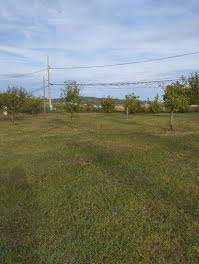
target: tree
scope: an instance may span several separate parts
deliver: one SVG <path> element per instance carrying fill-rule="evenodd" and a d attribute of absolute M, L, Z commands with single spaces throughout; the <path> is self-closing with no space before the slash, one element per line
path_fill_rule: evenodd
<path fill-rule="evenodd" d="M 12 117 L 12 122 L 14 122 L 14 118 L 16 113 L 20 111 L 24 106 L 26 102 L 27 96 L 27 92 L 22 88 L 12 87 L 8 87 L 7 91 L 2 93 L 1 98 L 3 106 L 7 108 L 8 113 L 11 113 Z"/>
<path fill-rule="evenodd" d="M 66 84 L 65 89 L 63 89 L 61 94 L 62 100 L 65 104 L 65 110 L 71 114 L 71 120 L 72 120 L 74 113 L 74 112 L 78 112 L 79 108 L 80 98 L 80 89 L 78 87 L 76 82 L 74 81 L 72 82 L 65 82 Z"/>
<path fill-rule="evenodd" d="M 170 85 L 167 85 L 164 91 L 165 93 L 163 96 L 164 101 L 167 108 L 170 109 L 170 118 L 169 125 L 171 132 L 173 129 L 173 115 L 174 111 L 179 111 L 180 109 L 182 110 L 187 108 L 187 107 L 190 103 L 190 91 L 186 86 L 186 82 L 184 82 L 180 83 L 178 80 L 177 82 Z"/>
<path fill-rule="evenodd" d="M 139 96 L 135 96 L 133 92 L 132 94 L 128 95 L 125 96 L 125 98 L 124 107 L 127 108 L 128 106 L 129 112 L 130 113 L 134 113 L 138 110 L 138 106 L 139 102 L 137 99 L 139 98 Z"/>
<path fill-rule="evenodd" d="M 150 109 L 152 113 L 157 114 L 155 113 L 160 113 L 161 111 L 161 103 L 159 101 L 159 95 L 157 94 L 153 102 L 151 103 L 150 104 Z"/>
<path fill-rule="evenodd" d="M 193 74 L 192 73 L 190 77 L 188 77 L 188 85 L 190 89 L 191 103 L 192 104 L 199 104 L 199 74 L 197 73 Z"/>
<path fill-rule="evenodd" d="M 41 98 L 32 96 L 31 94 L 30 96 L 28 96 L 26 103 L 26 109 L 30 111 L 32 114 L 37 112 L 42 108 L 43 104 L 43 100 Z"/>
<path fill-rule="evenodd" d="M 114 99 L 109 96 L 106 98 L 101 99 L 101 103 L 102 109 L 105 111 L 103 112 L 110 113 L 111 113 L 115 111 L 115 108 L 116 104 Z"/>
<path fill-rule="evenodd" d="M 3 104 L 3 95 L 0 91 L 0 111 L 3 110 L 4 105 Z"/>

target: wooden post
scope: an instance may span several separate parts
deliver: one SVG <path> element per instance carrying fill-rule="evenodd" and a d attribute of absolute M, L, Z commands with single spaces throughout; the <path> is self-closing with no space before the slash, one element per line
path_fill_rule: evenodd
<path fill-rule="evenodd" d="M 129 110 L 127 106 L 126 111 L 126 116 L 128 120 L 129 117 Z"/>
<path fill-rule="evenodd" d="M 50 75 L 50 69 L 49 60 L 49 56 L 47 56 L 48 71 L 48 85 L 49 99 L 49 103 L 50 111 L 52 111 L 53 110 L 51 96 L 51 90 Z"/>
<path fill-rule="evenodd" d="M 173 131 L 173 114 L 174 110 L 172 109 L 171 108 L 170 117 L 170 122 L 169 123 L 170 131 Z"/>

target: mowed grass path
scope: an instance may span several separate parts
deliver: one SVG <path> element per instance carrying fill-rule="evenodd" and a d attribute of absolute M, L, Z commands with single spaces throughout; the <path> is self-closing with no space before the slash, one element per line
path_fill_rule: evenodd
<path fill-rule="evenodd" d="M 7 117 L 0 116 L 0 164 L 1 168 L 0 181 L 0 263 L 39 264 L 43 263 L 52 264 L 78 264 L 157 263 L 199 263 L 199 113 L 175 114 L 175 133 L 168 132 L 168 114 L 141 114 L 131 115 L 128 121 L 123 114 L 92 114 L 77 114 L 71 126 L 68 114 L 48 114 L 45 119 L 43 115 L 21 116 L 13 126 Z"/>

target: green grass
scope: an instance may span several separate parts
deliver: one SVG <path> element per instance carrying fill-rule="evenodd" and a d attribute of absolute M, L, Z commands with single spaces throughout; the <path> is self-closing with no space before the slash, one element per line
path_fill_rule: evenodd
<path fill-rule="evenodd" d="M 199 113 L 175 114 L 175 132 L 168 132 L 168 114 L 141 114 L 131 115 L 128 121 L 123 114 L 100 114 L 92 113 L 76 115 L 71 126 L 68 114 L 48 114 L 45 119 L 43 115 L 27 116 L 20 116 L 13 126 L 7 117 L 0 116 L 0 164 L 1 168 L 0 179 L 0 263 L 39 264 L 43 263 L 52 264 L 78 263 L 82 264 L 153 263 L 199 263 Z"/>

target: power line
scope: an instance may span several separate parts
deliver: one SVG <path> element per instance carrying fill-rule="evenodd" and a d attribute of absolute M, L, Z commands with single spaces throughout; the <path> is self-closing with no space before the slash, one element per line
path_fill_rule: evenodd
<path fill-rule="evenodd" d="M 175 58 L 187 56 L 198 54 L 199 54 L 199 51 L 194 52 L 181 54 L 170 56 L 158 58 L 145 60 L 130 62 L 123 63 L 109 64 L 101 65 L 85 66 L 67 67 L 59 67 L 56 68 L 54 67 L 50 69 L 56 70 L 60 70 L 67 69 L 65 70 L 82 69 L 98 68 L 111 67 L 120 66 L 136 64 L 151 62 L 165 60 Z"/>
<path fill-rule="evenodd" d="M 37 89 L 29 92 L 34 93 L 40 91 L 41 91 L 42 88 Z"/>
<path fill-rule="evenodd" d="M 138 61 L 122 63 L 110 64 L 101 65 L 85 66 L 67 67 L 50 67 L 50 69 L 55 70 L 59 70 L 64 69 L 68 70 L 77 69 L 83 69 L 98 68 L 111 67 L 128 65 L 144 63 L 158 61 L 164 60 L 181 57 L 188 56 L 192 55 L 199 54 L 199 51 L 195 51 L 195 52 L 180 54 L 175 55 L 171 56 L 164 57 L 151 59 Z M 0 80 L 4 80 L 9 79 L 22 77 L 29 76 L 42 72 L 47 70 L 47 68 L 43 69 L 41 69 L 41 70 L 29 73 L 19 74 L 14 75 L 10 75 L 3 77 L 0 78 Z"/>
<path fill-rule="evenodd" d="M 108 89 L 106 90 L 114 89 L 112 90 L 117 89 L 121 89 L 119 90 L 124 89 L 122 90 L 128 89 L 132 89 L 132 87 L 122 87 L 124 88 L 120 87 L 101 87 L 101 89 Z M 137 89 L 140 88 L 138 89 L 143 88 L 141 89 L 146 89 L 146 87 L 133 87 L 133 89 Z M 156 88 L 161 88 L 159 87 L 153 87 L 149 89 Z M 83 89 L 89 88 L 91 87 L 86 87 Z"/>
<path fill-rule="evenodd" d="M 19 75 L 14 75 L 3 77 L 0 78 L 0 80 L 4 80 L 8 79 L 17 78 L 21 77 L 28 76 L 42 72 L 48 70 L 46 69 L 41 69 L 41 70 L 29 73 L 27 73 Z"/>
<path fill-rule="evenodd" d="M 27 91 L 29 92 L 32 93 L 42 90 L 43 90 L 44 87 L 43 86 L 37 89 Z M 45 85 L 45 88 L 49 86 L 47 85 Z"/>
<path fill-rule="evenodd" d="M 30 93 L 34 93 L 41 90 L 43 87 L 33 90 L 29 91 Z"/>
<path fill-rule="evenodd" d="M 127 82 L 117 82 L 101 83 L 82 83 L 82 84 L 80 83 L 76 85 L 80 86 L 125 86 L 132 85 L 147 84 L 160 83 L 176 81 L 181 79 L 182 78 L 177 78 L 175 79 L 169 79 L 159 80 L 143 81 Z M 62 86 L 66 84 L 67 83 L 51 83 L 52 86 Z"/>

